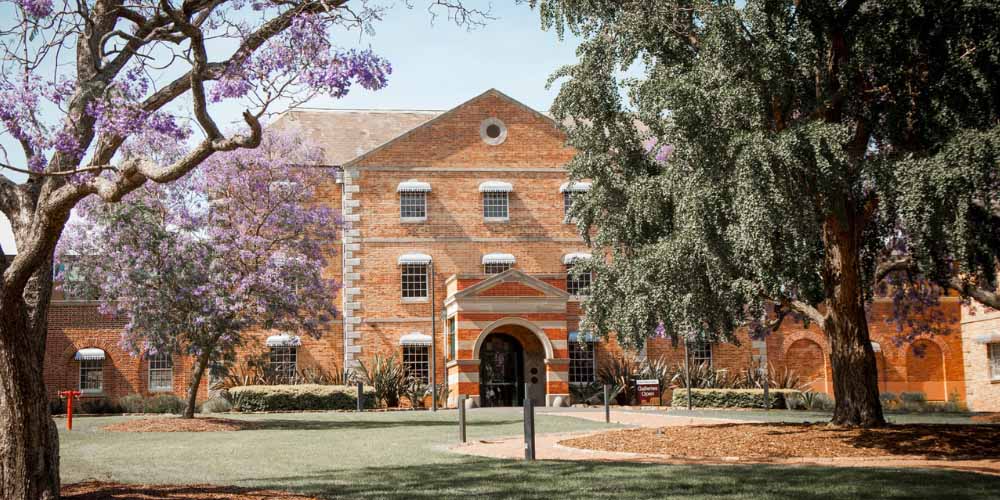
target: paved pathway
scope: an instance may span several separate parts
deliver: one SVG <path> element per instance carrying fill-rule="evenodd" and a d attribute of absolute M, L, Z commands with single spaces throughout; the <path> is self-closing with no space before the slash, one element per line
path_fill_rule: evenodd
<path fill-rule="evenodd" d="M 584 431 L 586 432 L 554 433 L 536 435 L 536 458 L 540 460 L 624 461 L 629 462 L 687 465 L 727 465 L 768 464 L 777 465 L 910 468 L 941 468 L 981 473 L 1000 476 L 1000 460 L 931 460 L 917 456 L 906 456 L 859 458 L 779 458 L 767 460 L 734 457 L 720 458 L 692 458 L 584 449 L 565 446 L 558 443 L 567 439 L 600 433 L 605 431 Z M 636 411 L 622 411 L 612 410 L 611 422 L 629 426 L 644 427 L 657 427 L 691 425 L 714 425 L 730 423 L 750 423 L 745 420 L 739 421 L 724 419 L 674 416 Z M 470 455 L 506 459 L 524 459 L 524 441 L 522 437 L 474 441 L 449 448 L 453 452 Z M 547 414 L 604 421 L 603 410 L 596 411 L 544 412 Z"/>

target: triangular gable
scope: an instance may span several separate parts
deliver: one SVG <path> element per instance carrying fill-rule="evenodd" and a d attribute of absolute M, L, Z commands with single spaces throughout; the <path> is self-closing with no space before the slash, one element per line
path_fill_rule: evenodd
<path fill-rule="evenodd" d="M 454 294 L 455 299 L 469 298 L 480 296 L 536 297 L 561 298 L 565 299 L 570 296 L 567 292 L 529 275 L 518 269 L 509 269 L 493 276 Z M 495 290 L 500 287 L 507 287 L 509 291 L 526 290 L 537 292 L 531 295 L 518 295 L 505 293 L 501 294 L 491 294 L 490 290 Z"/>
<path fill-rule="evenodd" d="M 574 151 L 565 145 L 566 137 L 552 118 L 518 101 L 495 89 L 490 89 L 361 155 L 344 164 L 345 168 L 379 166 L 447 166 L 455 161 L 479 165 L 510 162 L 512 156 L 525 156 L 524 161 L 533 161 L 536 166 L 562 167 L 573 157 Z M 480 139 L 478 130 L 481 121 L 487 118 L 498 118 L 514 131 L 505 143 L 495 146 L 486 145 Z M 540 143 L 551 153 L 544 158 L 537 155 Z M 530 141 L 534 147 L 523 147 Z"/>

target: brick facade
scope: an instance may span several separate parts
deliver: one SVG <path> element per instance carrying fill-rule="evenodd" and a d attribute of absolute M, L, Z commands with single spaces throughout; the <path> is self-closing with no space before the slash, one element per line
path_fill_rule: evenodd
<path fill-rule="evenodd" d="M 378 354 L 401 356 L 404 339 L 436 339 L 436 380 L 450 388 L 450 405 L 455 405 L 460 394 L 482 404 L 482 354 L 516 342 L 521 381 L 533 382 L 529 395 L 539 404 L 566 404 L 569 392 L 569 335 L 578 330 L 581 313 L 580 299 L 567 294 L 564 255 L 587 250 L 574 225 L 566 222 L 561 187 L 568 180 L 565 164 L 574 156 L 553 120 L 492 89 L 448 112 L 401 112 L 395 121 L 392 112 L 372 112 L 372 122 L 365 122 L 364 112 L 291 112 L 274 126 L 296 130 L 327 147 L 325 168 L 338 168 L 342 175 L 319 192 L 319 201 L 341 211 L 346 224 L 340 241 L 331 242 L 332 262 L 326 273 L 344 284 L 333 300 L 343 315 L 320 339 L 303 338 L 298 351 L 299 368 L 318 367 L 332 373 L 354 367 Z M 964 317 L 958 300 L 944 299 L 941 308 L 953 333 L 920 340 L 918 347 L 894 344 L 895 326 L 885 322 L 889 303 L 875 303 L 870 329 L 878 348 L 880 390 L 894 392 L 922 390 L 933 401 L 953 396 L 984 408 L 1000 406 L 1000 392 L 982 377 L 986 369 L 985 346 L 969 344 L 975 329 L 997 329 Z M 146 392 L 144 361 L 123 355 L 117 346 L 121 323 L 99 315 L 93 304 L 58 301 L 53 305 L 45 375 L 51 392 L 75 386 L 80 380 L 72 355 L 82 347 L 98 347 L 106 351 L 105 396 L 112 397 Z M 832 393 L 828 343 L 818 329 L 788 322 L 764 342 L 753 342 L 743 334 L 738 345 L 712 345 L 712 363 L 719 368 L 743 370 L 764 354 L 777 370 L 789 368 L 808 380 L 815 390 Z M 433 290 L 426 298 L 402 298 L 400 258 L 405 255 L 427 256 Z M 484 219 L 481 184 L 490 180 L 510 184 L 507 220 Z M 400 218 L 400 183 L 427 183 L 425 218 L 416 220 Z M 684 351 L 656 338 L 648 344 L 644 355 L 681 362 Z M 510 271 L 494 275 L 484 275 L 484 254 L 511 254 L 515 260 Z M 598 365 L 621 351 L 613 337 L 595 345 Z M 181 358 L 175 362 L 174 391 L 182 396 L 190 363 Z M 260 332 L 247 352 L 261 351 L 268 332 Z M 354 143 L 335 136 L 341 127 L 350 128 Z"/>

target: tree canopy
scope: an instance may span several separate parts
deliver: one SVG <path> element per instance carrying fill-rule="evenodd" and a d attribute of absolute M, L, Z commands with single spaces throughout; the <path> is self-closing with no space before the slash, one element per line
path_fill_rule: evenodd
<path fill-rule="evenodd" d="M 832 343 L 837 423 L 880 425 L 873 356 L 863 313 L 881 279 L 909 272 L 995 306 L 1000 174 L 997 167 L 1000 107 L 1000 32 L 1000 6 L 994 1 L 747 1 L 742 7 L 731 1 L 536 0 L 544 25 L 583 36 L 578 62 L 555 73 L 552 80 L 564 79 L 552 112 L 568 124 L 569 143 L 580 151 L 569 167 L 573 177 L 593 179 L 593 189 L 573 207 L 583 234 L 610 257 L 592 264 L 597 272 L 586 307 L 588 324 L 597 332 L 616 332 L 626 344 L 640 345 L 656 330 L 669 337 L 731 340 L 741 327 L 763 336 L 790 315 L 820 325 Z M 901 277 L 895 290 L 923 290 Z"/>

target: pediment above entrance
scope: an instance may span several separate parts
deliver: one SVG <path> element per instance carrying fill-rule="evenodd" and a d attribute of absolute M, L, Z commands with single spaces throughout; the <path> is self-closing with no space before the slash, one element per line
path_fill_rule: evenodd
<path fill-rule="evenodd" d="M 524 312 L 565 312 L 566 304 L 571 295 L 559 288 L 517 269 L 510 269 L 504 272 L 489 277 L 453 292 L 446 300 L 446 307 L 467 311 L 475 311 L 505 313 Z M 467 277 L 454 277 L 458 282 L 467 281 Z"/>

